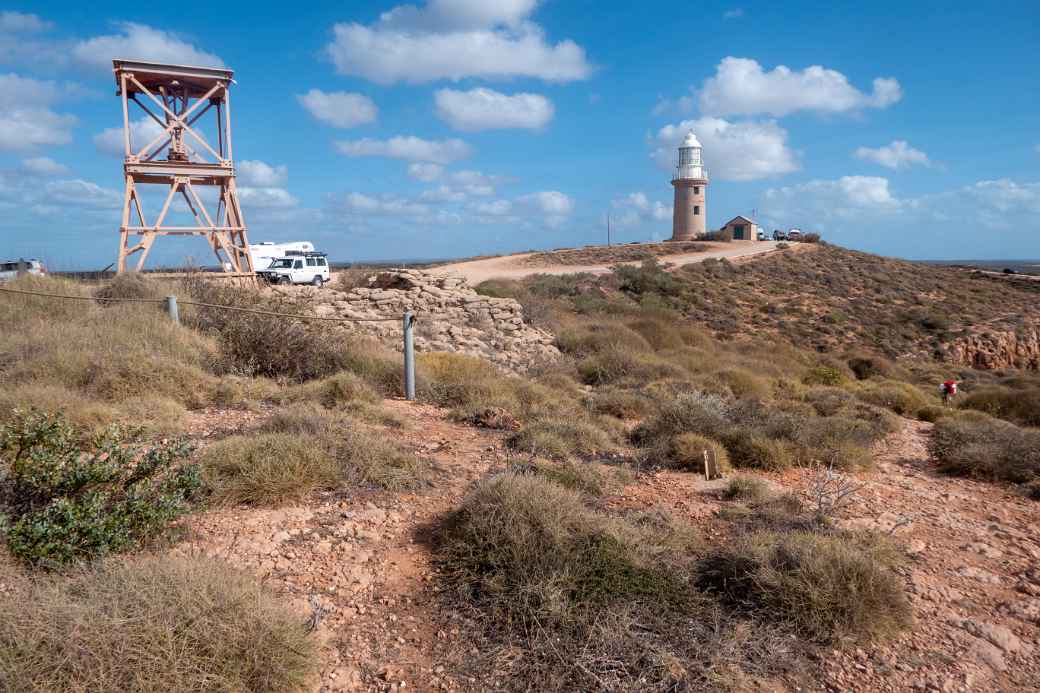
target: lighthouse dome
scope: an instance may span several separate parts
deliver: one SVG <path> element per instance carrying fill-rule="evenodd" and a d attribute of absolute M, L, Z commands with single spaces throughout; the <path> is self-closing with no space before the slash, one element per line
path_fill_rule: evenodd
<path fill-rule="evenodd" d="M 680 147 L 685 148 L 689 148 L 694 147 L 701 148 L 702 146 L 693 131 L 689 131 L 681 143 Z"/>

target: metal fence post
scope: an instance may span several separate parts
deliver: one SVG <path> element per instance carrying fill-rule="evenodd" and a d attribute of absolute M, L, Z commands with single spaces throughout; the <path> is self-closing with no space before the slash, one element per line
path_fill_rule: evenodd
<path fill-rule="evenodd" d="M 407 400 L 415 401 L 415 380 L 414 357 L 413 334 L 412 330 L 414 321 L 414 316 L 412 312 L 406 311 L 403 318 L 404 376 L 405 394 Z"/>
<path fill-rule="evenodd" d="M 165 303 L 166 311 L 171 319 L 175 324 L 179 324 L 179 314 L 177 300 L 176 296 L 166 296 Z"/>

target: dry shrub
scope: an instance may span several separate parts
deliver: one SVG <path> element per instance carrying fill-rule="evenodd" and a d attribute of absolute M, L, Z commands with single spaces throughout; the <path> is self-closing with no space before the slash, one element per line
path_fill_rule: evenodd
<path fill-rule="evenodd" d="M 695 339 L 692 332 L 680 329 L 676 322 L 676 318 L 671 316 L 649 316 L 628 322 L 626 326 L 642 336 L 654 350 L 681 348 L 687 345 L 687 338 Z"/>
<path fill-rule="evenodd" d="M 571 460 L 566 460 L 561 462 L 544 460 L 533 458 L 528 461 L 510 465 L 509 472 L 516 474 L 532 474 L 540 476 L 568 489 L 591 496 L 601 496 L 608 486 L 607 479 L 592 464 Z"/>
<path fill-rule="evenodd" d="M 177 282 L 150 277 L 134 272 L 116 276 L 94 292 L 94 296 L 100 299 L 110 299 L 101 304 L 112 305 L 117 304 L 113 299 L 140 299 L 157 301 L 171 295 L 183 294 L 184 290 Z M 157 310 L 163 309 L 162 304 L 157 303 L 152 306 Z"/>
<path fill-rule="evenodd" d="M 644 417 L 651 412 L 653 405 L 652 401 L 646 396 L 638 392 L 616 388 L 617 389 L 604 389 L 593 394 L 592 407 L 596 413 L 608 415 L 623 420 L 636 420 Z"/>
<path fill-rule="evenodd" d="M 622 324 L 609 322 L 590 323 L 562 329 L 556 336 L 556 345 L 562 352 L 579 358 L 594 355 L 609 350 L 623 350 L 633 352 L 650 352 L 652 348 L 649 341 L 638 332 Z"/>
<path fill-rule="evenodd" d="M 507 617 L 538 620 L 546 624 L 569 623 L 584 617 L 586 609 L 619 600 L 650 599 L 659 604 L 680 605 L 687 594 L 679 573 L 667 569 L 668 552 L 659 539 L 636 526 L 585 507 L 580 494 L 537 475 L 503 473 L 480 482 L 446 524 L 440 554 L 443 568 L 451 581 L 477 602 Z"/>
<path fill-rule="evenodd" d="M 445 407 L 482 406 L 501 406 L 511 411 L 518 409 L 519 405 L 511 378 L 502 374 L 488 362 L 478 358 L 457 353 L 435 352 L 418 355 L 417 363 L 418 394 L 423 398 Z"/>
<path fill-rule="evenodd" d="M 893 570 L 899 559 L 897 551 L 880 537 L 864 534 L 827 535 L 809 532 L 754 532 L 716 550 L 701 563 L 698 585 L 717 593 L 729 605 L 777 620 L 816 642 L 832 642 L 845 638 L 864 640 L 894 635 L 909 626 L 911 613 L 902 578 Z"/>
<path fill-rule="evenodd" d="M 781 471 L 792 467 L 796 462 L 791 445 L 783 440 L 769 438 L 741 429 L 733 429 L 723 437 L 732 465 L 739 468 L 755 468 L 770 471 Z"/>
<path fill-rule="evenodd" d="M 866 380 L 877 377 L 882 378 L 891 378 L 896 368 L 891 361 L 875 354 L 858 353 L 849 356 L 846 363 L 858 380 Z"/>
<path fill-rule="evenodd" d="M 564 419 L 545 418 L 528 423 L 523 428 L 506 439 L 507 446 L 518 451 L 556 459 L 564 459 L 575 456 L 587 458 L 610 451 L 616 447 L 611 435 L 604 429 L 605 421 L 601 419 L 582 418 Z"/>
<path fill-rule="evenodd" d="M 310 435 L 295 433 L 268 433 L 254 436 L 235 435 L 204 448 L 201 459 L 204 482 L 211 492 L 214 502 L 222 504 L 279 505 L 302 500 L 315 490 L 334 487 L 339 478 L 339 470 L 334 459 L 319 441 Z"/>
<path fill-rule="evenodd" d="M 1040 387 L 1011 388 L 1002 386 L 991 386 L 979 388 L 966 393 L 958 399 L 958 407 L 982 412 L 1024 426 L 1040 427 Z"/>
<path fill-rule="evenodd" d="M 67 576 L 37 577 L 27 589 L 0 594 L 0 684 L 5 690 L 26 692 L 87 691 L 94 693 L 193 693 L 197 691 L 240 691 L 244 693 L 278 693 L 307 690 L 314 685 L 318 671 L 317 643 L 306 633 L 303 616 L 292 612 L 250 576 L 213 559 L 144 557 L 103 562 Z"/>
<path fill-rule="evenodd" d="M 747 397 L 763 399 L 768 397 L 771 389 L 768 381 L 743 368 L 730 368 L 714 373 L 714 379 L 721 384 L 735 397 L 740 398 Z"/>
<path fill-rule="evenodd" d="M 629 349 L 620 344 L 603 349 L 579 361 L 577 365 L 578 372 L 583 382 L 592 385 L 600 385 L 628 380 L 642 382 L 664 378 L 678 378 L 684 375 L 680 367 L 672 363 L 665 358 L 651 352 L 641 352 Z"/>
<path fill-rule="evenodd" d="M 912 416 L 924 406 L 930 403 L 928 398 L 917 388 L 908 383 L 888 380 L 867 382 L 855 392 L 856 396 L 864 401 L 874 405 L 886 408 L 900 415 Z"/>
<path fill-rule="evenodd" d="M 916 415 L 919 420 L 933 423 L 943 418 L 949 414 L 949 410 L 943 406 L 937 405 L 927 405 L 918 410 Z"/>
<path fill-rule="evenodd" d="M 722 497 L 727 500 L 759 501 L 763 499 L 767 496 L 769 489 L 766 482 L 756 477 L 744 475 L 739 475 L 730 479 L 722 493 Z"/>
<path fill-rule="evenodd" d="M 285 401 L 315 401 L 326 407 L 331 407 L 364 403 L 374 404 L 380 400 L 379 394 L 359 375 L 349 372 L 340 372 L 323 378 L 300 384 L 288 388 L 276 397 Z"/>
<path fill-rule="evenodd" d="M 651 450 L 647 461 L 663 466 L 686 471 L 703 474 L 705 454 L 713 455 L 717 462 L 719 471 L 723 473 L 731 470 L 730 460 L 726 449 L 717 441 L 699 434 L 686 432 L 662 440 Z"/>
<path fill-rule="evenodd" d="M 809 388 L 803 395 L 803 400 L 813 406 L 817 413 L 822 416 L 830 416 L 834 415 L 854 402 L 856 397 L 846 390 L 838 387 L 822 386 Z"/>
<path fill-rule="evenodd" d="M 980 414 L 973 413 L 944 418 L 935 424 L 929 451 L 938 462 L 941 470 L 953 474 L 1023 483 L 1040 478 L 1040 431 L 1022 427 Z"/>
<path fill-rule="evenodd" d="M 801 381 L 806 385 L 827 386 L 837 387 L 845 383 L 848 379 L 840 369 L 829 366 L 818 366 L 809 370 Z"/>

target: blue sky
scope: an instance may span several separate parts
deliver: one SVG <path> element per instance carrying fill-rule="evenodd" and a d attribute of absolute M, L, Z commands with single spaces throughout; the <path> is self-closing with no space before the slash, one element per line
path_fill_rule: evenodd
<path fill-rule="evenodd" d="M 235 153 L 251 241 L 312 239 L 335 259 L 437 258 L 601 242 L 609 213 L 619 240 L 652 240 L 670 235 L 672 190 L 667 180 L 675 146 L 689 128 L 699 136 L 712 177 L 707 200 L 708 226 L 717 227 L 737 214 L 754 215 L 767 228 L 800 226 L 842 245 L 890 255 L 935 259 L 1040 257 L 1040 10 L 1035 2 L 870 3 L 855 9 L 811 3 L 640 3 L 581 0 L 432 0 L 411 5 L 388 2 L 193 4 L 189 13 L 172 6 L 93 2 L 88 16 L 78 5 L 45 1 L 6 5 L 0 24 L 0 255 L 40 257 L 59 267 L 102 267 L 114 260 L 122 195 L 121 160 L 111 143 L 122 117 L 111 74 L 111 57 L 230 66 L 238 81 L 232 93 Z M 202 239 L 162 239 L 149 262 L 210 261 Z"/>

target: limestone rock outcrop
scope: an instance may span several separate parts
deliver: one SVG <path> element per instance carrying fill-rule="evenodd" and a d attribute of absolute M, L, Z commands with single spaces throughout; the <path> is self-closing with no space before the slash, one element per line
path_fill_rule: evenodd
<path fill-rule="evenodd" d="M 995 369 L 1010 368 L 1040 370 L 1040 325 L 1028 325 L 1013 331 L 982 332 L 959 338 L 947 346 L 946 359 L 951 362 L 980 369 Z"/>
<path fill-rule="evenodd" d="M 356 323 L 345 323 L 350 329 L 376 337 L 395 349 L 401 350 L 401 317 L 409 310 L 416 314 L 414 337 L 416 350 L 420 352 L 441 351 L 462 353 L 483 358 L 506 370 L 520 373 L 559 356 L 552 335 L 525 323 L 522 306 L 515 299 L 487 297 L 476 293 L 462 277 L 438 275 L 415 269 L 396 269 L 373 274 L 361 287 L 344 290 L 333 282 L 320 289 L 296 287 L 289 290 L 319 316 L 361 319 Z M 370 322 L 366 318 L 396 318 L 397 322 Z"/>

